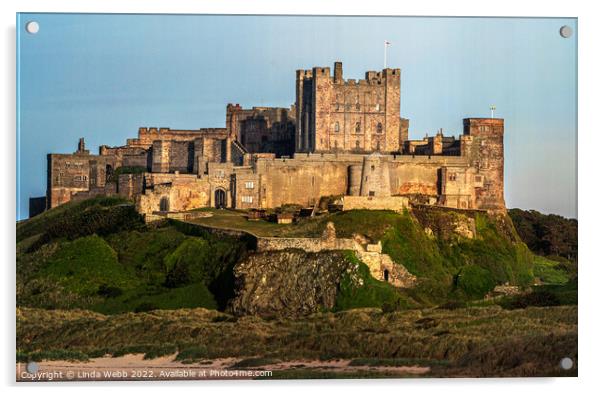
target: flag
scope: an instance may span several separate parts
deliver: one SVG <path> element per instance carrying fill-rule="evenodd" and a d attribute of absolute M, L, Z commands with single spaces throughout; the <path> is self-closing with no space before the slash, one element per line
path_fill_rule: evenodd
<path fill-rule="evenodd" d="M 391 45 L 391 42 L 390 42 L 386 40 L 384 41 L 385 45 Z"/>

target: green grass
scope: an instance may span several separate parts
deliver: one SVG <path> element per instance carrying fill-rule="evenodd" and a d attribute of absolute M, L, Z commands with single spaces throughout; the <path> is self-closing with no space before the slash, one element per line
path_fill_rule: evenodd
<path fill-rule="evenodd" d="M 149 284 L 160 285 L 164 283 L 167 272 L 164 261 L 167 256 L 177 249 L 179 245 L 188 238 L 183 234 L 171 227 L 166 227 L 152 230 L 120 232 L 107 237 L 107 241 L 115 250 L 118 254 L 119 260 L 123 265 L 135 270 L 139 277 L 144 278 Z"/>
<path fill-rule="evenodd" d="M 128 203 L 128 201 L 119 197 L 97 197 L 90 199 L 70 202 L 44 212 L 37 216 L 17 223 L 16 228 L 16 235 L 17 243 L 24 239 L 35 235 L 44 233 L 48 229 L 49 225 L 53 224 L 65 217 L 79 214 L 83 212 L 88 208 L 96 206 L 103 207 L 110 207 L 122 204 Z"/>
<path fill-rule="evenodd" d="M 319 237 L 325 229 L 327 222 L 332 221 L 335 225 L 339 237 L 350 237 L 355 233 L 360 232 L 374 240 L 379 240 L 385 232 L 396 221 L 397 215 L 394 211 L 362 210 L 354 210 L 323 215 L 316 217 L 301 218 L 293 224 L 279 224 L 265 220 L 253 221 L 246 220 L 246 211 L 208 209 L 214 216 L 191 220 L 190 222 L 214 227 L 241 230 L 246 231 L 257 236 L 270 237 Z M 358 231 L 358 224 L 362 224 L 362 229 Z"/>
<path fill-rule="evenodd" d="M 534 263 L 533 272 L 534 276 L 540 279 L 543 284 L 556 284 L 558 285 L 567 283 L 570 280 L 569 275 L 566 270 L 563 270 L 562 265 L 558 261 L 554 261 L 538 255 L 534 255 Z"/>
<path fill-rule="evenodd" d="M 358 266 L 358 278 L 352 278 L 348 272 L 344 274 L 341 280 L 337 294 L 335 307 L 335 311 L 345 310 L 354 308 L 373 307 L 382 308 L 386 310 L 391 310 L 404 309 L 410 307 L 411 302 L 394 287 L 387 283 L 374 279 L 370 274 L 369 269 L 363 262 L 359 261 L 354 253 L 346 252 L 346 259 Z"/>
<path fill-rule="evenodd" d="M 421 304 L 432 305 L 444 303 L 449 300 L 468 300 L 481 298 L 496 285 L 508 282 L 522 286 L 527 286 L 532 283 L 532 255 L 523 243 L 515 241 L 512 229 L 505 220 L 481 214 L 475 215 L 476 237 L 472 239 L 461 237 L 444 238 L 428 235 L 423 229 L 432 222 L 421 223 L 408 212 L 398 216 L 394 225 L 385 234 L 383 240 L 383 251 L 389 254 L 395 262 L 402 264 L 419 279 L 419 283 L 415 289 L 406 292 Z M 450 225 L 439 221 L 436 226 L 449 232 Z M 455 221 L 463 215 L 454 212 L 454 216 L 447 215 L 443 217 Z M 437 215 L 437 209 L 422 218 L 428 218 L 431 222 Z"/>
<path fill-rule="evenodd" d="M 63 286 L 67 291 L 86 296 L 97 294 L 100 286 L 104 285 L 119 288 L 123 290 L 133 289 L 139 285 L 139 281 L 133 271 L 129 270 L 118 262 L 117 255 L 113 249 L 99 236 L 93 235 L 65 243 L 53 256 L 49 258 L 45 265 L 37 276 L 56 281 Z"/>
<path fill-rule="evenodd" d="M 53 308 L 84 308 L 108 314 L 114 314 L 131 311 L 204 307 L 209 309 L 224 308 L 233 291 L 234 283 L 232 269 L 235 263 L 245 255 L 245 243 L 229 237 L 219 238 L 207 233 L 192 235 L 181 232 L 174 226 L 146 227 L 132 206 L 122 199 L 100 197 L 78 202 L 71 202 L 48 211 L 39 216 L 17 224 L 17 305 L 22 306 Z"/>
<path fill-rule="evenodd" d="M 195 283 L 185 286 L 171 289 L 162 287 L 145 289 L 139 288 L 115 298 L 109 298 L 96 305 L 90 307 L 91 310 L 107 314 L 116 314 L 131 311 L 144 311 L 161 309 L 168 310 L 172 310 L 182 308 L 196 308 L 200 307 L 210 309 L 217 309 L 217 304 L 213 295 L 204 283 Z"/>

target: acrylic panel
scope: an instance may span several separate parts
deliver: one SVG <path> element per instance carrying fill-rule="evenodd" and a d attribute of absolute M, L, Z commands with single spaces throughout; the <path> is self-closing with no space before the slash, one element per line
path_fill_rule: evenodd
<path fill-rule="evenodd" d="M 90 14 L 21 13 L 17 15 L 17 339 L 16 360 L 18 381 L 275 379 L 577 376 L 577 18 L 560 18 Z"/>

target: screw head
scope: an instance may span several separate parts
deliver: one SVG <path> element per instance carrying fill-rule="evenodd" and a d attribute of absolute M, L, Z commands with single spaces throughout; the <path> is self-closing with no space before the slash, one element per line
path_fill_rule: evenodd
<path fill-rule="evenodd" d="M 38 33 L 39 29 L 39 25 L 38 22 L 34 21 L 30 21 L 26 23 L 25 27 L 26 31 L 30 34 L 34 34 Z"/>
<path fill-rule="evenodd" d="M 574 364 L 572 359 L 568 357 L 564 357 L 560 362 L 560 367 L 564 370 L 570 370 L 573 366 Z"/>
<path fill-rule="evenodd" d="M 31 374 L 35 374 L 39 369 L 37 362 L 31 361 L 27 363 L 26 368 L 27 372 Z"/>
<path fill-rule="evenodd" d="M 561 27 L 559 31 L 560 35 L 564 38 L 568 38 L 572 36 L 573 31 L 571 27 L 566 25 L 565 25 Z"/>

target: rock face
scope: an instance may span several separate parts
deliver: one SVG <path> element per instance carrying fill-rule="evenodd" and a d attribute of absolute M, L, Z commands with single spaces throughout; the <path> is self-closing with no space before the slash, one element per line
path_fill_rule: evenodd
<path fill-rule="evenodd" d="M 300 250 L 286 250 L 253 254 L 234 268 L 234 273 L 236 280 L 236 297 L 231 301 L 230 308 L 231 312 L 238 315 L 247 314 L 254 314 L 264 316 L 287 316 L 294 317 L 313 313 L 318 311 L 322 308 L 334 308 L 337 292 L 337 287 L 344 272 L 357 270 L 354 264 L 347 261 L 343 253 L 338 251 L 333 251 L 317 253 L 310 253 Z"/>

